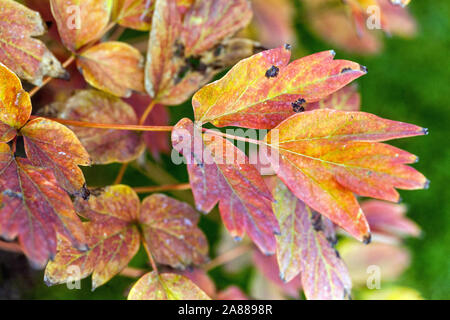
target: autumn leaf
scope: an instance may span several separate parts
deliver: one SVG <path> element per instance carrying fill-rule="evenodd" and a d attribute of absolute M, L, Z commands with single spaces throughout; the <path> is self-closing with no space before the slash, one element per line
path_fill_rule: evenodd
<path fill-rule="evenodd" d="M 65 283 L 70 275 L 66 272 L 69 267 L 80 267 L 79 279 L 84 278 L 92 274 L 92 285 L 94 289 L 108 281 L 126 267 L 139 249 L 140 238 L 142 238 L 152 257 L 159 263 L 182 269 L 189 265 L 205 263 L 208 250 L 208 245 L 205 237 L 202 232 L 197 226 L 199 215 L 188 205 L 161 194 L 154 194 L 144 199 L 141 205 L 137 195 L 130 187 L 123 185 L 113 185 L 100 190 L 94 190 L 87 202 L 79 198 L 75 204 L 78 213 L 90 221 L 84 223 L 84 227 L 88 240 L 89 251 L 80 252 L 72 248 L 66 240 L 58 245 L 58 252 L 54 261 L 49 263 L 46 270 L 46 283 L 51 284 Z"/>
<path fill-rule="evenodd" d="M 23 5 L 15 1 L 9 0 L 5 0 L 0 2 L 0 62 L 4 64 L 16 73 L 20 77 L 36 85 L 41 85 L 44 76 L 48 76 L 58 78 L 67 78 L 67 73 L 53 54 L 49 50 L 42 41 L 32 38 L 44 35 L 46 31 L 46 26 L 39 13 L 29 9 Z"/>
<path fill-rule="evenodd" d="M 275 178 L 271 183 L 272 190 L 275 201 L 272 208 L 280 224 L 281 234 L 277 237 L 277 259 L 280 270 L 280 277 L 287 283 L 300 274 L 303 288 L 306 298 L 316 300 L 339 300 L 348 298 L 351 290 L 351 279 L 346 267 L 334 247 L 334 239 L 329 239 L 324 231 L 325 226 L 323 222 L 326 218 L 313 211 L 301 201 L 297 199 L 279 179 Z"/>
<path fill-rule="evenodd" d="M 395 188 L 406 189 L 422 189 L 428 185 L 428 181 L 421 173 L 406 165 L 417 161 L 417 157 L 403 150 L 379 142 L 393 139 L 426 134 L 427 130 L 414 125 L 383 119 L 367 113 L 321 109 L 302 113 L 292 116 L 281 123 L 266 136 L 265 142 L 272 150 L 270 157 L 274 170 L 293 193 L 307 205 L 327 217 L 359 240 L 369 241 L 369 227 L 361 209 L 353 193 L 361 195 L 395 202 L 399 200 L 399 195 Z"/>
<path fill-rule="evenodd" d="M 51 9 L 54 17 L 57 23 L 59 33 L 64 44 L 68 49 L 74 52 L 89 42 L 96 39 L 102 35 L 109 21 L 112 8 L 112 0 L 51 0 Z"/>
<path fill-rule="evenodd" d="M 228 141 L 216 135 L 209 133 L 202 134 L 191 120 L 184 118 L 177 124 L 172 132 L 172 143 L 174 148 L 186 158 L 190 181 L 196 204 L 197 209 L 208 214 L 219 202 L 219 209 L 225 226 L 234 238 L 241 240 L 246 233 L 265 254 L 275 253 L 275 239 L 274 234 L 279 232 L 278 224 L 271 208 L 272 197 L 257 170 L 249 161 L 245 154 Z"/>
<path fill-rule="evenodd" d="M 347 111 L 359 111 L 361 106 L 361 97 L 359 93 L 356 85 L 352 84 L 345 87 L 333 93 L 324 99 L 317 102 L 308 104 L 304 106 L 305 110 L 308 111 L 318 109 L 322 109 L 326 108 L 331 109 Z"/>
<path fill-rule="evenodd" d="M 208 296 L 192 282 L 187 278 L 177 274 L 165 273 L 157 275 L 154 271 L 141 277 L 132 288 L 128 296 L 128 300 L 211 300 Z"/>
<path fill-rule="evenodd" d="M 7 144 L 0 142 L 0 190 L 0 234 L 3 238 L 11 240 L 17 237 L 24 252 L 34 265 L 39 268 L 44 267 L 48 259 L 52 259 L 56 253 L 57 240 L 56 233 L 66 238 L 71 245 L 79 250 L 86 250 L 84 234 L 81 223 L 76 214 L 69 196 L 58 184 L 50 170 L 33 166 L 29 160 L 13 156 L 13 152 Z"/>
<path fill-rule="evenodd" d="M 66 127 L 56 122 L 42 118 L 35 118 L 29 122 L 31 110 L 31 104 L 29 95 L 22 88 L 19 79 L 8 69 L 4 66 L 0 64 L 0 83 L 5 84 L 0 91 L 2 107 L 0 111 L 0 133 L 3 141 L 8 141 L 14 138 L 18 135 L 23 136 L 26 155 L 33 165 L 51 169 L 60 185 L 67 191 L 72 194 L 77 195 L 86 196 L 85 180 L 83 174 L 78 165 L 90 166 L 90 159 L 88 154 L 73 132 Z"/>
<path fill-rule="evenodd" d="M 179 1 L 173 0 L 156 0 L 147 54 L 147 61 L 145 69 L 145 84 L 146 90 L 152 98 L 165 105 L 176 105 L 182 103 L 204 84 L 211 80 L 216 73 L 233 63 L 255 52 L 258 46 L 251 42 L 230 42 L 224 39 L 230 36 L 242 25 L 241 14 L 237 8 L 247 7 L 247 0 L 227 0 L 197 1 L 183 16 L 180 10 Z M 218 20 L 217 10 L 209 11 L 209 6 L 213 4 L 217 8 L 229 7 L 229 16 L 225 19 Z M 206 37 L 203 42 L 198 36 Z M 212 34 L 211 27 L 216 27 Z"/>
<path fill-rule="evenodd" d="M 91 220 L 82 224 L 87 236 L 88 250 L 81 252 L 77 250 L 67 241 L 61 241 L 58 245 L 58 253 L 53 261 L 49 262 L 45 271 L 45 282 L 49 285 L 66 283 L 69 276 L 74 280 L 80 280 L 92 274 L 92 286 L 93 290 L 107 282 L 127 266 L 139 249 L 140 237 L 137 225 L 131 224 L 132 221 L 137 220 L 140 201 L 137 195 L 128 187 L 119 185 L 107 188 L 98 196 L 92 196 L 89 201 L 77 200 L 75 205 L 79 214 Z"/>
<path fill-rule="evenodd" d="M 145 199 L 142 203 L 140 220 L 142 227 L 145 241 L 148 247 L 158 262 L 164 264 L 169 265 L 175 268 L 184 268 L 184 266 L 193 264 L 198 265 L 205 263 L 208 252 L 208 247 L 206 239 L 201 230 L 196 227 L 199 219 L 199 214 L 191 207 L 187 204 L 161 194 L 153 194 Z"/>
<path fill-rule="evenodd" d="M 17 132 L 29 119 L 32 110 L 31 101 L 28 93 L 23 90 L 22 85 L 18 77 L 5 66 L 0 63 L 0 142 L 7 142 L 11 140 L 16 136 Z"/>
<path fill-rule="evenodd" d="M 52 105 L 52 110 L 55 111 L 58 118 L 70 120 L 90 122 L 96 122 L 108 124 L 138 124 L 138 119 L 132 107 L 120 99 L 109 94 L 94 90 L 81 90 L 76 93 L 65 102 L 56 103 Z M 129 162 L 136 159 L 144 150 L 144 145 L 141 137 L 137 132 L 121 130 L 109 130 L 72 126 L 71 128 L 85 148 L 89 154 L 94 164 L 106 164 L 116 162 Z"/>
<path fill-rule="evenodd" d="M 311 103 L 321 100 L 350 82 L 366 73 L 366 68 L 356 63 L 344 60 L 333 60 L 335 54 L 334 51 L 327 51 L 314 54 L 295 61 L 289 64 L 290 54 L 290 46 L 286 45 L 285 47 L 264 51 L 238 63 L 221 79 L 204 87 L 195 94 L 192 101 L 195 114 L 195 120 L 201 122 L 210 122 L 218 127 L 229 126 L 239 126 L 258 129 L 270 129 L 294 113 L 296 103 Z"/>
<path fill-rule="evenodd" d="M 416 237 L 420 235 L 421 231 L 419 226 L 405 216 L 407 208 L 404 204 L 397 204 L 376 200 L 367 200 L 361 203 L 361 207 L 367 219 L 371 229 L 375 233 L 394 237 L 401 236 L 412 236 Z"/>
<path fill-rule="evenodd" d="M 194 56 L 212 48 L 222 40 L 229 36 L 234 34 L 248 24 L 252 17 L 252 12 L 249 0 L 211 0 L 209 1 L 195 1 L 193 5 L 187 13 L 184 19 L 183 30 L 183 36 L 185 48 L 185 54 L 188 56 Z"/>
<path fill-rule="evenodd" d="M 77 65 L 80 70 L 89 84 L 96 88 L 111 94 L 121 97 L 130 97 L 133 90 L 144 92 L 144 70 L 143 66 L 144 58 L 137 49 L 123 42 L 111 42 L 113 41 L 99 44 L 82 52 L 77 60 Z"/>
<path fill-rule="evenodd" d="M 154 5 L 155 0 L 114 0 L 112 12 L 112 20 L 124 27 L 135 29 L 135 30 L 146 31 L 150 30 L 151 24 Z"/>

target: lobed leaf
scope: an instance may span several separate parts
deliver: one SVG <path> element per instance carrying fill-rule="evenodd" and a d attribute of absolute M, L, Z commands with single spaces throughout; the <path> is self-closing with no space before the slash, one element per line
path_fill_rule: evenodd
<path fill-rule="evenodd" d="M 0 142 L 7 142 L 11 140 L 16 136 L 17 132 L 28 120 L 31 114 L 32 107 L 30 98 L 27 92 L 23 89 L 20 81 L 18 77 L 4 65 L 0 63 Z"/>
<path fill-rule="evenodd" d="M 102 92 L 94 90 L 83 90 L 78 92 L 65 102 L 52 105 L 57 111 L 57 116 L 62 119 L 111 124 L 138 124 L 138 119 L 132 107 L 118 98 Z M 144 145 L 141 137 L 138 132 L 121 130 L 109 130 L 80 127 L 70 127 L 77 136 L 90 156 L 94 164 L 106 164 L 116 162 L 129 162 L 135 160 L 144 150 Z"/>
<path fill-rule="evenodd" d="M 112 12 L 112 20 L 117 21 L 117 23 L 124 27 L 135 29 L 135 30 L 146 31 L 150 30 L 153 12 L 154 4 L 155 0 L 114 0 Z"/>
<path fill-rule="evenodd" d="M 92 286 L 93 290 L 107 282 L 127 266 L 139 249 L 140 237 L 137 225 L 132 224 L 138 218 L 137 214 L 139 209 L 139 198 L 133 190 L 126 186 L 118 185 L 107 187 L 99 196 L 91 196 L 89 201 L 77 200 L 75 205 L 79 214 L 91 220 L 83 224 L 87 239 L 88 250 L 81 252 L 77 250 L 67 241 L 61 241 L 58 245 L 58 253 L 53 261 L 49 262 L 45 271 L 45 282 L 49 285 L 66 283 L 69 279 L 73 281 L 78 281 L 92 274 Z"/>
<path fill-rule="evenodd" d="M 0 187 L 1 191 L 0 196 L 0 235 L 4 238 L 12 240 L 18 236 L 20 244 L 24 252 L 35 266 L 40 268 L 46 265 L 48 259 L 52 259 L 56 253 L 56 233 L 66 238 L 72 246 L 80 250 L 86 250 L 84 231 L 81 223 L 76 214 L 69 196 L 58 184 L 52 173 L 48 170 L 33 166 L 29 160 L 15 157 L 9 146 L 4 143 L 0 143 Z"/>
<path fill-rule="evenodd" d="M 208 296 L 192 282 L 187 278 L 178 274 L 164 273 L 159 275 L 154 272 L 151 272 L 140 278 L 132 288 L 128 296 L 128 300 L 211 300 Z"/>
<path fill-rule="evenodd" d="M 277 238 L 277 259 L 280 270 L 280 276 L 284 281 L 289 282 L 300 274 L 303 289 L 307 299 L 322 300 L 339 300 L 348 298 L 351 291 L 351 280 L 347 269 L 334 247 L 334 240 L 327 238 L 323 219 L 318 213 L 314 212 L 300 200 L 298 200 L 280 180 L 275 177 L 272 188 L 273 196 L 276 201 L 273 205 L 273 209 L 280 224 L 281 233 Z"/>
<path fill-rule="evenodd" d="M 44 76 L 48 76 L 58 78 L 67 78 L 68 75 L 58 60 L 49 50 L 42 41 L 32 37 L 43 36 L 46 31 L 46 26 L 39 13 L 30 9 L 15 1 L 9 0 L 3 0 L 0 4 L 0 61 L 10 68 L 20 77 L 36 85 L 41 85 Z"/>
<path fill-rule="evenodd" d="M 89 166 L 91 162 L 89 155 L 74 133 L 70 129 L 59 123 L 43 118 L 35 118 L 27 123 L 19 132 L 24 137 L 25 149 L 28 159 L 36 166 L 47 168 L 52 170 L 59 184 L 67 191 L 72 194 L 85 196 L 86 190 L 84 175 L 78 165 L 85 166 Z"/>
<path fill-rule="evenodd" d="M 291 115 L 295 113 L 293 104 L 300 100 L 309 103 L 321 100 L 366 73 L 366 69 L 358 64 L 353 62 L 342 60 L 333 60 L 335 51 L 325 51 L 308 56 L 288 64 L 290 57 L 290 46 L 286 45 L 285 47 L 264 51 L 238 63 L 221 79 L 204 87 L 195 94 L 192 101 L 196 121 L 209 122 L 219 127 L 228 126 L 240 126 L 249 128 L 264 129 L 272 128 Z"/>
<path fill-rule="evenodd" d="M 89 42 L 96 39 L 101 36 L 108 24 L 112 8 L 112 0 L 51 0 L 51 9 L 54 17 L 57 23 L 59 34 L 64 45 L 70 50 L 74 52 Z"/>
<path fill-rule="evenodd" d="M 422 135 L 426 133 L 426 129 L 404 123 L 384 119 L 362 112 L 351 112 L 323 109 L 302 113 L 292 116 L 270 131 L 265 140 L 272 151 L 270 157 L 275 171 L 292 192 L 308 206 L 326 216 L 359 240 L 369 241 L 370 237 L 368 224 L 353 193 L 391 201 L 398 201 L 399 196 L 395 188 L 406 189 L 420 189 L 428 186 L 428 180 L 420 173 L 406 164 L 417 162 L 417 157 L 400 149 L 388 145 L 374 142 L 404 137 Z"/>
<path fill-rule="evenodd" d="M 137 49 L 123 42 L 114 42 L 112 41 L 99 44 L 82 52 L 77 60 L 77 65 L 87 82 L 94 87 L 111 94 L 121 97 L 130 97 L 133 90 L 142 92 L 145 91 L 144 86 L 144 71 L 143 64 L 144 58 Z"/>
<path fill-rule="evenodd" d="M 184 118 L 174 128 L 172 132 L 172 143 L 174 148 L 186 157 L 190 181 L 196 204 L 197 209 L 206 213 L 212 210 L 217 203 L 225 226 L 234 238 L 241 239 L 246 233 L 265 254 L 275 253 L 275 239 L 274 234 L 279 232 L 278 224 L 271 208 L 272 197 L 257 169 L 251 164 L 245 154 L 228 141 L 214 134 L 206 133 L 202 135 L 198 128 L 189 119 Z"/>
<path fill-rule="evenodd" d="M 140 215 L 140 221 L 145 241 L 152 254 L 157 262 L 168 265 L 174 268 L 185 268 L 183 267 L 192 264 L 199 265 L 205 263 L 208 252 L 208 246 L 206 238 L 203 233 L 197 226 L 199 215 L 192 207 L 185 203 L 176 200 L 162 194 L 153 194 L 143 200 Z"/>
<path fill-rule="evenodd" d="M 248 24 L 252 17 L 252 9 L 248 0 L 211 0 L 207 1 L 201 0 L 197 0 L 185 15 L 183 27 L 183 42 L 185 46 L 185 55 L 192 56 L 198 55 L 205 51 L 210 49 L 227 37 L 234 34 Z"/>

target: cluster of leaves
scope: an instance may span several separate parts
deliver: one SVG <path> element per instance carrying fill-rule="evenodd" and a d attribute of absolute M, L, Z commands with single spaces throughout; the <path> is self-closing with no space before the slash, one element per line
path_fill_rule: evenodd
<path fill-rule="evenodd" d="M 206 275 L 198 276 L 201 280 L 173 271 L 193 265 L 200 266 L 208 260 L 208 246 L 204 233 L 196 226 L 200 215 L 187 204 L 161 194 L 152 194 L 141 202 L 133 189 L 122 184 L 98 189 L 88 189 L 80 166 L 134 161 L 143 153 L 146 142 L 152 152 L 158 140 L 155 135 L 142 135 L 138 130 L 151 130 L 149 114 L 161 105 L 177 105 L 191 97 L 195 121 L 183 118 L 171 130 L 172 147 L 186 158 L 189 179 L 197 210 L 208 214 L 217 204 L 225 227 L 236 241 L 247 235 L 254 242 L 256 263 L 271 278 L 288 282 L 291 293 L 302 288 L 308 299 L 340 299 L 349 297 L 352 285 L 348 269 L 336 251 L 336 230 L 343 230 L 358 240 L 369 243 L 372 231 L 391 235 L 393 228 L 416 236 L 417 229 L 392 205 L 377 200 L 360 204 L 356 195 L 394 202 L 400 201 L 397 189 L 421 189 L 428 185 L 427 178 L 408 165 L 417 161 L 417 156 L 381 142 L 389 140 L 426 134 L 426 129 L 413 125 L 384 119 L 358 110 L 360 100 L 356 86 L 348 84 L 367 73 L 367 68 L 351 61 L 334 59 L 334 51 L 319 52 L 291 62 L 291 45 L 264 51 L 255 41 L 231 37 L 251 22 L 252 10 L 248 0 L 53 0 L 38 3 L 51 11 L 62 43 L 71 54 L 67 64 L 61 64 L 43 42 L 32 37 L 45 33 L 45 24 L 38 13 L 13 0 L 4 0 L 0 5 L 0 108 L 0 235 L 10 241 L 18 237 L 24 252 L 37 267 L 46 267 L 45 280 L 49 285 L 67 282 L 69 268 L 78 267 L 81 279 L 91 275 L 93 289 L 104 284 L 124 269 L 137 252 L 142 242 L 154 270 L 136 282 L 129 294 L 129 299 L 176 299 L 245 298 L 235 286 L 223 292 L 203 289 Z M 73 73 L 63 69 L 74 60 L 84 79 L 93 88 L 79 90 L 45 107 L 40 116 L 32 116 L 31 95 L 24 90 L 18 76 L 40 87 L 54 77 L 66 78 Z M 270 130 L 263 140 L 243 139 L 265 149 L 274 174 L 265 178 L 244 152 L 219 132 L 201 128 L 205 122 L 221 128 L 229 126 Z M 132 45 L 117 41 L 103 41 L 115 25 L 150 33 L 146 57 Z M 347 1 L 358 28 L 369 1 Z M 231 65 L 232 69 L 220 80 L 206 85 L 218 72 Z M 383 29 L 394 33 L 394 25 L 383 10 Z M 157 265 L 166 265 L 171 272 L 159 274 Z M 79 17 L 71 15 L 73 6 L 79 9 Z"/>

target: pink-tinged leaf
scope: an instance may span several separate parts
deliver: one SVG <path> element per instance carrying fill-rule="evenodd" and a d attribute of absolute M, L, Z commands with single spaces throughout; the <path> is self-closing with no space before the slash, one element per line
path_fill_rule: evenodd
<path fill-rule="evenodd" d="M 362 75 L 366 74 L 366 69 L 357 63 L 344 60 L 334 60 L 334 51 L 327 51 L 314 54 L 295 61 L 289 64 L 290 54 L 290 47 L 286 46 L 275 49 L 264 51 L 238 63 L 220 80 L 205 86 L 195 94 L 192 101 L 196 120 L 202 122 L 210 122 L 216 126 L 238 126 L 261 129 L 271 129 L 288 117 L 294 114 L 298 103 L 311 103 L 321 100 Z"/>
<path fill-rule="evenodd" d="M 112 7 L 112 0 L 51 0 L 51 9 L 54 17 L 57 23 L 59 33 L 64 44 L 70 51 L 75 51 L 87 43 L 100 37 L 103 33 L 109 21 Z"/>
<path fill-rule="evenodd" d="M 337 4 L 332 6 L 328 5 L 328 0 L 303 0 L 306 16 L 310 25 L 312 30 L 328 42 L 337 47 L 349 52 L 355 52 L 361 54 L 374 54 L 380 51 L 383 46 L 379 32 L 365 32 L 358 34 L 354 21 L 350 16 L 345 5 L 336 3 Z"/>
<path fill-rule="evenodd" d="M 417 24 L 415 20 L 411 15 L 408 10 L 400 5 L 394 5 L 388 0 L 377 0 L 381 10 L 383 16 L 385 21 L 385 28 L 387 32 L 404 37 L 411 37 L 415 35 L 417 31 Z"/>
<path fill-rule="evenodd" d="M 36 85 L 41 85 L 44 76 L 60 78 L 67 78 L 67 73 L 56 58 L 45 45 L 43 42 L 32 37 L 43 36 L 46 32 L 46 26 L 39 13 L 29 9 L 16 1 L 8 0 L 4 0 L 0 2 L 0 61 L 10 68 L 20 77 Z"/>
<path fill-rule="evenodd" d="M 62 284 L 70 280 L 74 281 L 83 279 L 92 274 L 92 289 L 95 289 L 108 281 L 125 268 L 137 252 L 139 248 L 140 236 L 137 226 L 133 224 L 137 219 L 140 202 L 135 192 L 129 187 L 121 185 L 106 187 L 99 195 L 92 195 L 88 201 L 77 199 L 76 204 L 77 212 L 91 221 L 83 223 L 87 239 L 88 250 L 81 252 L 73 248 L 68 241 L 59 241 L 58 246 L 58 252 L 54 260 L 47 265 L 45 273 L 45 281 L 47 285 Z M 79 270 L 73 273 L 69 270 Z"/>
<path fill-rule="evenodd" d="M 203 134 L 189 119 L 182 119 L 175 127 L 172 133 L 172 143 L 175 149 L 185 156 L 187 163 L 190 182 L 198 210 L 207 213 L 211 211 L 218 202 L 224 224 L 233 237 L 240 240 L 246 233 L 265 254 L 275 253 L 275 239 L 274 234 L 279 231 L 278 224 L 271 208 L 271 195 L 258 171 L 249 161 L 245 154 L 230 142 L 216 135 L 208 133 Z"/>
<path fill-rule="evenodd" d="M 40 268 L 46 265 L 48 259 L 53 258 L 56 253 L 57 240 L 56 233 L 68 239 L 72 246 L 80 250 L 86 250 L 84 233 L 81 222 L 76 215 L 70 198 L 64 190 L 60 188 L 53 175 L 49 170 L 35 167 L 26 159 L 16 158 L 7 144 L 0 143 L 0 194 L 0 234 L 3 238 L 13 240 L 17 236 L 24 252 L 34 265 Z"/>
<path fill-rule="evenodd" d="M 368 224 L 353 193 L 393 201 L 398 201 L 399 196 L 395 188 L 406 189 L 420 189 L 428 186 L 428 180 L 420 173 L 406 164 L 417 162 L 417 157 L 400 149 L 384 144 L 375 142 L 404 137 L 422 135 L 426 133 L 425 129 L 414 125 L 383 119 L 367 113 L 340 111 L 328 109 L 321 109 L 302 113 L 292 116 L 270 131 L 265 140 L 271 149 L 272 165 L 277 174 L 295 195 L 310 207 L 326 216 L 359 240 L 369 241 L 370 237 Z"/>
<path fill-rule="evenodd" d="M 155 0 L 115 0 L 113 5 L 112 16 L 112 20 L 117 21 L 117 23 L 124 27 L 130 28 L 142 31 L 150 30 L 153 12 L 154 4 Z"/>
<path fill-rule="evenodd" d="M 159 275 L 154 272 L 152 272 L 145 275 L 137 281 L 137 282 L 132 288 L 128 296 L 128 300 L 210 300 L 210 298 L 199 288 L 191 281 L 187 278 L 178 274 L 164 273 Z"/>
<path fill-rule="evenodd" d="M 247 25 L 250 21 L 252 17 L 252 12 L 249 0 L 213 0 L 205 1 L 195 1 L 193 5 L 185 15 L 183 29 L 183 36 L 185 47 L 185 55 L 192 56 L 198 55 L 205 51 L 210 49 L 227 37 L 235 33 Z"/>
<path fill-rule="evenodd" d="M 254 250 L 253 256 L 253 260 L 256 267 L 261 271 L 264 276 L 282 290 L 283 293 L 289 296 L 294 298 L 298 298 L 301 287 L 301 281 L 300 276 L 297 276 L 290 281 L 286 282 L 282 281 L 280 277 L 280 272 L 276 257 L 274 256 L 267 256 L 263 255 L 260 251 Z"/>
<path fill-rule="evenodd" d="M 102 92 L 94 90 L 81 90 L 64 102 L 53 104 L 52 107 L 58 118 L 78 121 L 93 122 L 109 124 L 138 124 L 138 119 L 132 107 L 118 98 Z M 117 130 L 107 130 L 72 126 L 71 128 L 89 154 L 94 164 L 106 164 L 116 162 L 129 162 L 135 160 L 144 150 L 144 145 L 141 137 L 139 133 L 133 131 Z"/>
<path fill-rule="evenodd" d="M 174 268 L 184 268 L 192 264 L 199 265 L 207 262 L 208 246 L 206 238 L 202 231 L 197 227 L 199 215 L 192 207 L 187 204 L 161 194 L 153 194 L 143 200 L 139 219 L 146 244 L 157 262 L 163 264 L 169 265 Z"/>
<path fill-rule="evenodd" d="M 324 99 L 320 101 L 306 105 L 304 109 L 308 111 L 318 109 L 322 109 L 326 108 L 331 109 L 347 111 L 359 111 L 361 106 L 361 97 L 359 93 L 356 85 L 349 85 L 335 92 Z"/>
<path fill-rule="evenodd" d="M 51 169 L 59 183 L 65 190 L 74 195 L 84 196 L 86 191 L 84 175 L 78 165 L 85 166 L 91 165 L 91 161 L 89 155 L 74 133 L 70 129 L 59 123 L 43 118 L 35 118 L 27 123 L 19 132 L 24 137 L 25 149 L 27 155 L 31 162 L 37 166 Z"/>
<path fill-rule="evenodd" d="M 191 269 L 187 269 L 180 272 L 178 273 L 185 277 L 189 279 L 195 284 L 210 297 L 215 297 L 216 293 L 216 287 L 214 281 L 208 276 L 207 272 L 199 268 L 198 268 Z"/>
<path fill-rule="evenodd" d="M 313 211 L 301 201 L 297 199 L 279 179 L 275 178 L 272 191 L 276 202 L 272 205 L 280 225 L 281 233 L 277 238 L 277 259 L 280 270 L 280 277 L 288 282 L 300 274 L 303 288 L 306 298 L 316 300 L 339 300 L 348 298 L 351 290 L 351 280 L 346 267 L 333 246 L 333 239 L 327 239 L 324 222 L 326 218 Z"/>
<path fill-rule="evenodd" d="M 130 97 L 133 91 L 144 92 L 144 58 L 137 49 L 123 42 L 111 42 L 113 41 L 99 44 L 82 52 L 77 60 L 77 65 L 80 70 L 89 84 L 96 88 L 111 94 L 121 97 Z"/>
<path fill-rule="evenodd" d="M 176 55 L 176 42 L 181 32 L 182 26 L 181 18 L 176 6 L 176 0 L 156 0 L 155 5 L 155 12 L 153 18 L 147 55 L 147 61 L 145 73 L 145 88 L 152 98 L 159 98 L 163 95 L 165 90 L 169 89 L 172 81 L 176 76 L 180 62 L 174 62 L 174 55 Z"/>
<path fill-rule="evenodd" d="M 251 27 L 251 31 L 255 31 L 258 35 L 257 39 L 267 48 L 272 48 L 280 46 L 286 43 L 292 44 L 292 43 L 296 42 L 296 34 L 293 25 L 293 21 L 295 10 L 291 1 L 289 0 L 252 0 L 252 6 L 254 17 Z"/>
<path fill-rule="evenodd" d="M 28 120 L 31 114 L 32 107 L 30 98 L 27 92 L 23 90 L 21 83 L 18 77 L 4 65 L 0 63 L 0 142 L 7 142 L 11 140 L 16 136 L 17 132 Z"/>
<path fill-rule="evenodd" d="M 377 200 L 368 200 L 361 203 L 361 207 L 368 221 L 370 227 L 373 232 L 383 234 L 395 236 L 412 236 L 416 237 L 420 235 L 420 229 L 418 225 L 406 217 L 405 216 L 407 208 L 402 204 L 395 204 Z"/>
<path fill-rule="evenodd" d="M 231 286 L 216 294 L 216 300 L 249 300 L 249 298 L 243 293 L 241 289 L 235 286 Z"/>
<path fill-rule="evenodd" d="M 160 160 L 161 154 L 169 154 L 171 150 L 170 143 L 169 145 L 170 136 L 170 132 L 143 132 L 142 136 L 148 150 L 156 160 Z M 160 104 L 155 105 L 143 125 L 152 125 L 167 126 L 169 125 L 170 117 L 167 107 Z M 149 96 L 137 93 L 135 93 L 129 98 L 123 100 L 132 106 L 140 120 L 147 107 L 151 104 L 152 100 Z"/>
<path fill-rule="evenodd" d="M 368 280 L 368 270 L 372 274 L 379 271 L 381 276 L 381 281 L 390 281 L 394 280 L 403 273 L 410 263 L 410 254 L 406 248 L 388 244 L 374 242 L 367 246 L 353 241 L 348 240 L 339 243 L 338 248 L 342 259 L 346 264 L 350 273 L 353 283 L 355 287 L 362 286 L 367 286 Z M 376 266 L 379 268 L 372 268 Z"/>

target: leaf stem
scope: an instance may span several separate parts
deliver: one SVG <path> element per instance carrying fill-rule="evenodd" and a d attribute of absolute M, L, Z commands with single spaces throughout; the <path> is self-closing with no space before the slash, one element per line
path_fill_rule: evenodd
<path fill-rule="evenodd" d="M 134 191 L 138 193 L 148 193 L 166 191 L 183 190 L 187 190 L 191 189 L 191 185 L 188 183 L 184 183 L 186 184 L 165 185 L 159 186 L 141 187 L 137 187 L 133 188 Z"/>
<path fill-rule="evenodd" d="M 263 144 L 263 141 L 253 139 L 249 138 L 243 137 L 227 134 L 217 131 L 209 129 L 203 128 L 202 127 L 202 131 L 206 133 L 234 140 L 242 141 L 250 143 L 259 145 Z"/>
<path fill-rule="evenodd" d="M 114 185 L 120 184 L 123 178 L 128 166 L 128 163 L 123 163 L 114 182 Z"/>
<path fill-rule="evenodd" d="M 149 249 L 147 244 L 142 234 L 141 235 L 141 239 L 146 252 L 149 258 L 150 263 L 154 272 L 158 275 L 159 274 L 157 266 L 155 261 L 150 250 Z"/>
<path fill-rule="evenodd" d="M 83 127 L 103 129 L 121 130 L 136 131 L 144 131 L 167 132 L 171 132 L 174 126 L 147 126 L 137 125 L 115 124 L 106 124 L 78 121 L 62 119 L 46 117 L 40 117 L 50 120 L 66 125 L 70 126 Z M 36 116 L 31 116 L 30 119 L 38 118 Z"/>
<path fill-rule="evenodd" d="M 143 125 L 145 122 L 149 114 L 150 114 L 154 107 L 156 103 L 156 100 L 152 100 L 151 102 L 146 109 L 140 119 L 139 124 L 139 125 Z"/>
<path fill-rule="evenodd" d="M 21 247 L 18 243 L 14 242 L 9 242 L 1 241 L 0 239 L 0 250 L 12 252 L 19 253 L 23 253 L 23 251 Z"/>
<path fill-rule="evenodd" d="M 139 278 L 149 271 L 142 269 L 130 267 L 127 267 L 121 271 L 120 274 L 121 275 L 125 277 L 134 278 Z"/>
<path fill-rule="evenodd" d="M 48 77 L 45 77 L 41 85 L 34 87 L 29 93 L 30 98 L 34 96 L 37 92 L 45 86 L 51 81 L 55 78 L 51 77 L 47 76 Z M 75 55 L 71 55 L 62 65 L 63 68 L 66 68 L 75 61 Z"/>
<path fill-rule="evenodd" d="M 212 260 L 208 263 L 204 265 L 203 269 L 206 271 L 209 271 L 213 269 L 229 262 L 239 257 L 248 252 L 252 249 L 252 245 L 248 244 L 245 244 L 238 246 L 230 250 Z"/>

